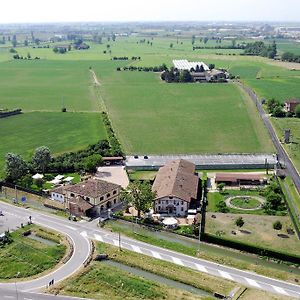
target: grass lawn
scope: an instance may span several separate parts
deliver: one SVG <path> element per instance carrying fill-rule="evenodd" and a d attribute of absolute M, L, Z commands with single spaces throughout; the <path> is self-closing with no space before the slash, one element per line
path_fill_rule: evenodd
<path fill-rule="evenodd" d="M 222 201 L 225 201 L 226 198 L 234 196 L 259 196 L 259 192 L 253 191 L 228 190 L 227 190 L 222 193 L 222 194 L 218 192 L 209 192 L 208 195 L 208 202 L 207 211 L 210 212 L 218 212 L 217 204 Z M 246 211 L 230 208 L 228 208 L 230 213 L 234 213 L 238 214 L 242 213 L 247 214 L 254 214 L 258 215 L 260 214 L 264 214 L 264 210 L 260 209 L 253 211 Z M 246 205 L 245 204 L 243 200 L 242 203 L 239 203 L 242 201 L 238 201 L 238 198 L 231 201 L 232 203 L 237 201 L 239 205 L 240 204 Z"/>
<path fill-rule="evenodd" d="M 66 246 L 60 243 L 61 237 L 57 234 L 47 230 L 45 230 L 35 225 L 31 225 L 11 233 L 13 242 L 4 246 L 3 248 L 0 248 L 0 279 L 9 279 L 16 278 L 17 273 L 20 272 L 17 278 L 24 278 L 36 275 L 52 268 L 62 259 L 66 251 Z M 36 233 L 36 235 L 59 243 L 52 245 L 48 245 L 39 241 L 33 240 L 27 237 L 22 236 L 23 232 L 29 229 Z"/>
<path fill-rule="evenodd" d="M 7 152 L 12 152 L 20 154 L 27 160 L 31 157 L 35 148 L 43 145 L 48 146 L 53 154 L 58 154 L 67 151 L 74 151 L 85 147 L 102 139 L 106 138 L 106 133 L 102 122 L 101 115 L 96 113 L 66 113 L 32 112 L 1 119 L 0 118 L 1 137 L 0 160 L 0 170 L 3 170 L 5 156 Z"/>
<path fill-rule="evenodd" d="M 161 81 L 158 74 L 139 72 L 127 72 L 115 72 L 110 75 L 103 76 L 103 85 L 100 90 L 118 136 L 127 153 L 145 153 L 149 154 L 178 153 L 226 153 L 237 152 L 241 153 L 262 152 L 272 152 L 273 148 L 251 101 L 233 84 L 167 84 Z M 243 135 L 243 143 L 239 142 Z"/>
<path fill-rule="evenodd" d="M 114 300 L 129 299 L 189 299 L 209 299 L 209 297 L 200 297 L 185 291 L 164 285 L 120 269 L 100 262 L 93 262 L 90 266 L 77 275 L 59 284 L 50 290 L 51 293 L 58 293 L 64 295 L 68 295 L 98 299 L 110 299 Z M 107 253 L 112 260 L 157 274 L 178 281 L 200 288 L 205 287 L 205 291 L 212 289 L 228 293 L 234 286 L 232 283 L 203 274 L 203 277 L 200 273 L 165 262 L 132 252 L 124 250 L 121 253 L 118 248 L 109 245 L 101 244 L 97 244 L 98 253 Z"/>
<path fill-rule="evenodd" d="M 239 198 L 235 198 L 230 201 L 231 204 L 237 207 L 244 209 L 252 209 L 257 208 L 259 207 L 261 203 L 257 200 L 253 198 L 246 199 L 246 200 L 241 197 Z"/>
<path fill-rule="evenodd" d="M 282 238 L 277 236 L 278 233 L 287 234 L 287 228 L 293 228 L 290 218 L 287 216 L 276 216 L 240 214 L 239 215 L 228 213 L 225 214 L 221 213 L 213 213 L 208 212 L 206 219 L 206 232 L 215 235 L 220 235 L 225 238 L 236 241 L 239 241 L 258 246 L 293 254 L 300 255 L 299 241 L 295 235 L 288 235 L 290 238 Z M 251 232 L 250 234 L 240 232 L 238 227 L 235 225 L 235 221 L 239 216 L 243 217 L 245 223 L 242 229 Z M 281 222 L 283 226 L 282 230 L 278 231 L 273 229 L 273 223 L 278 220 Z M 211 217 L 212 213 L 217 217 L 215 218 Z M 236 232 L 236 235 L 232 234 L 232 230 Z"/>

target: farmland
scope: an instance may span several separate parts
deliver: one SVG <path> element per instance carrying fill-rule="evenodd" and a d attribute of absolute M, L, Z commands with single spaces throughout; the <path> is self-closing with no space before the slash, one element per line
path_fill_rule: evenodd
<path fill-rule="evenodd" d="M 213 84 L 165 84 L 161 82 L 157 74 L 126 72 L 119 72 L 114 74 L 112 78 L 103 79 L 104 84 L 101 88 L 108 110 L 121 141 L 128 153 L 187 153 L 228 152 L 265 152 L 272 151 L 271 145 L 268 141 L 266 133 L 263 129 L 260 121 L 254 112 L 254 108 L 246 97 L 232 84 L 225 85 Z M 243 135 L 243 144 L 239 143 L 241 135 Z M 233 130 L 235 134 L 231 135 Z"/>
<path fill-rule="evenodd" d="M 224 49 L 200 49 L 192 51 L 191 38 L 171 36 L 146 37 L 146 42 L 141 43 L 141 37 L 119 37 L 115 42 L 111 41 L 100 44 L 89 42 L 91 49 L 84 51 L 72 50 L 65 54 L 56 54 L 49 48 L 17 47 L 18 54 L 25 56 L 30 52 L 31 57 L 40 57 L 40 60 L 12 60 L 7 48 L 1 48 L 0 55 L 1 68 L 0 77 L 0 108 L 22 108 L 25 114 L 10 120 L 1 120 L 1 128 L 4 132 L 0 166 L 3 165 L 3 156 L 8 151 L 15 151 L 28 157 L 39 141 L 48 145 L 54 153 L 78 149 L 94 141 L 106 137 L 101 122 L 95 122 L 95 114 L 87 113 L 107 110 L 117 135 L 121 142 L 126 153 L 204 153 L 233 152 L 274 152 L 273 148 L 251 101 L 233 84 L 218 85 L 214 84 L 166 84 L 160 81 L 159 74 L 142 72 L 117 72 L 115 68 L 127 65 L 146 66 L 153 66 L 165 63 L 171 67 L 173 59 L 203 60 L 207 63 L 215 63 L 217 67 L 224 67 L 234 74 L 255 90 L 259 96 L 267 98 L 274 97 L 282 101 L 287 97 L 294 97 L 298 95 L 299 78 L 300 72 L 286 69 L 265 58 L 238 56 L 240 50 Z M 141 61 L 111 61 L 112 56 L 137 56 L 141 56 Z M 101 84 L 98 88 L 93 83 L 89 67 L 94 69 Z M 62 106 L 67 107 L 69 118 L 64 113 L 64 120 L 69 126 L 59 121 Z M 38 123 L 38 114 L 26 114 L 39 111 L 47 114 L 42 123 Z M 9 128 L 19 129 L 20 135 L 16 143 Z M 38 134 L 34 129 L 40 125 L 46 130 Z M 211 40 L 205 45 L 211 47 L 216 46 L 216 42 Z M 204 46 L 197 38 L 194 46 Z M 223 41 L 222 47 L 229 45 L 231 41 Z M 64 143 L 72 137 L 72 144 Z M 279 44 L 279 48 L 287 46 Z M 297 47 L 288 43 L 289 47 Z M 32 134 L 25 134 L 31 130 Z"/>
<path fill-rule="evenodd" d="M 44 145 L 48 146 L 53 154 L 57 154 L 66 151 L 72 151 L 80 149 L 86 146 L 106 137 L 106 135 L 100 113 L 72 113 L 50 112 L 30 112 L 8 118 L 0 119 L 1 137 L 0 160 L 0 169 L 2 170 L 4 162 L 4 157 L 7 152 L 13 152 L 23 155 L 25 159 L 29 159 L 32 155 L 35 148 Z"/>

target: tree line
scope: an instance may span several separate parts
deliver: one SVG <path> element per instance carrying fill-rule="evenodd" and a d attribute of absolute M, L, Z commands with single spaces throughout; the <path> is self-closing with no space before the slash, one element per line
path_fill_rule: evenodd
<path fill-rule="evenodd" d="M 273 59 L 274 59 L 277 54 L 277 46 L 275 41 L 273 41 L 273 43 L 269 45 L 265 45 L 265 43 L 261 41 L 256 41 L 258 42 L 251 43 L 247 43 L 245 46 L 243 55 L 252 55 L 266 57 Z"/>
<path fill-rule="evenodd" d="M 280 102 L 279 101 L 272 98 L 273 99 L 269 99 L 266 104 L 267 106 L 268 111 L 271 115 L 271 116 L 280 118 L 285 117 L 294 117 L 300 118 L 300 104 L 296 106 L 295 112 L 287 112 L 283 110 L 284 105 Z"/>

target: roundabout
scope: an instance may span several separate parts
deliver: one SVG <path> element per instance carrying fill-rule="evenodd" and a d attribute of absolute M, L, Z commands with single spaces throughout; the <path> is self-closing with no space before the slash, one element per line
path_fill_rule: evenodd
<path fill-rule="evenodd" d="M 261 209 L 266 200 L 262 197 L 258 196 L 248 196 L 238 195 L 240 196 L 235 196 L 227 198 L 225 201 L 227 207 L 240 210 L 249 211 L 253 211 Z"/>

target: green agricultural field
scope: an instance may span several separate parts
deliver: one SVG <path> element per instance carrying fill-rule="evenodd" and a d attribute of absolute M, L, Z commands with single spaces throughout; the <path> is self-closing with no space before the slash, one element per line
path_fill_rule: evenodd
<path fill-rule="evenodd" d="M 33 60 L 31 61 L 11 61 L 1 63 L 0 82 L 0 108 L 20 108 L 27 111 L 60 111 L 63 105 L 70 111 L 99 111 L 99 104 L 97 98 L 94 98 L 91 74 L 89 71 L 90 62 L 78 62 L 74 63 L 67 61 L 53 61 Z"/>
<path fill-rule="evenodd" d="M 168 84 L 159 80 L 159 74 L 140 72 L 115 72 L 102 77 L 103 81 L 100 91 L 112 120 L 113 125 L 116 130 L 121 142 L 128 153 L 192 153 L 269 152 L 273 150 L 266 133 L 251 101 L 233 84 Z"/>
<path fill-rule="evenodd" d="M 29 159 L 33 153 L 34 149 L 39 146 L 44 145 L 48 146 L 53 154 L 57 154 L 67 151 L 74 151 L 85 147 L 102 139 L 106 138 L 106 134 L 100 113 L 72 113 L 36 112 L 32 112 L 1 119 L 0 120 L 1 136 L 0 159 L 0 168 L 2 172 L 4 164 L 4 157 L 7 152 L 13 152 L 23 155 L 25 159 Z"/>

